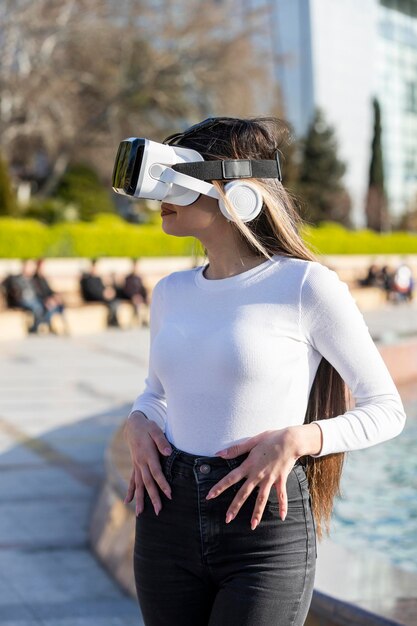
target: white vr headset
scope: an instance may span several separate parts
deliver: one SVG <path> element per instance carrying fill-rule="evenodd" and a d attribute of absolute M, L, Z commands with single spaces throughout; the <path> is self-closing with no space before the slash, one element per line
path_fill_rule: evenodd
<path fill-rule="evenodd" d="M 263 204 L 262 195 L 253 184 L 240 180 L 247 178 L 277 178 L 281 182 L 282 178 L 278 152 L 273 160 L 221 160 L 205 161 L 200 153 L 191 149 L 154 142 L 144 138 L 128 138 L 120 143 L 113 170 L 112 187 L 117 193 L 138 198 L 157 200 L 182 206 L 187 206 L 195 202 L 201 194 L 217 199 L 222 213 L 229 221 L 236 221 L 218 191 L 210 181 L 217 180 L 231 180 L 224 187 L 225 195 L 241 219 L 245 222 L 254 219 L 261 211 Z"/>

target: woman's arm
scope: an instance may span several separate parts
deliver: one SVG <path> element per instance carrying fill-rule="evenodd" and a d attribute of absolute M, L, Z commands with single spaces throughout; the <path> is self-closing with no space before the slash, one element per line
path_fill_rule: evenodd
<path fill-rule="evenodd" d="M 323 436 L 323 445 L 319 453 L 311 455 L 318 457 L 331 453 L 343 452 L 365 448 L 393 438 L 401 432 L 405 424 L 406 416 L 401 398 L 388 369 L 370 334 L 363 316 L 350 292 L 347 284 L 340 280 L 336 272 L 317 262 L 312 262 L 308 266 L 301 289 L 299 326 L 301 335 L 336 369 L 350 389 L 355 400 L 355 407 L 334 418 L 318 420 L 314 423 L 321 428 Z"/>
<path fill-rule="evenodd" d="M 152 293 L 152 298 L 150 308 L 150 345 L 148 369 L 148 373 L 144 383 L 144 389 L 138 396 L 134 402 L 128 417 L 128 420 L 135 412 L 140 411 L 145 414 L 148 419 L 157 423 L 161 430 L 165 431 L 167 404 L 164 389 L 160 380 L 157 375 L 154 367 L 153 346 L 154 339 L 160 328 L 162 319 L 164 302 L 163 295 L 164 284 L 165 278 L 162 278 L 155 286 Z"/>
<path fill-rule="evenodd" d="M 133 466 L 125 502 L 130 502 L 136 493 L 136 516 L 142 512 L 144 504 L 144 488 L 148 492 L 157 515 L 162 508 L 158 485 L 169 499 L 171 495 L 170 487 L 162 471 L 158 453 L 166 455 L 171 454 L 171 447 L 164 434 L 167 404 L 163 387 L 155 371 L 153 364 L 153 341 L 161 325 L 163 303 L 161 290 L 163 278 L 154 288 L 150 314 L 150 347 L 148 373 L 145 383 L 145 389 L 135 400 L 125 425 L 124 434 L 129 447 Z"/>

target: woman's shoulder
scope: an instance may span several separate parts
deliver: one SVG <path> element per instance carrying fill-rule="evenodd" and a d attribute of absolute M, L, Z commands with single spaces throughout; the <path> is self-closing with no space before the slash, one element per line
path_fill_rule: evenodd
<path fill-rule="evenodd" d="M 274 255 L 274 259 L 278 260 L 285 267 L 288 272 L 293 272 L 300 278 L 303 283 L 319 279 L 326 279 L 326 277 L 337 276 L 337 273 L 319 260 L 313 260 L 296 257 L 288 256 Z"/>
<path fill-rule="evenodd" d="M 320 304 L 323 305 L 330 303 L 332 307 L 336 307 L 350 306 L 354 298 L 350 291 L 349 285 L 341 278 L 336 270 L 322 262 L 317 260 L 309 260 L 305 262 L 305 269 L 301 284 L 301 299 L 303 306 L 316 305 Z"/>
<path fill-rule="evenodd" d="M 344 302 L 352 297 L 347 283 L 341 279 L 337 271 L 330 266 L 319 260 L 302 259 L 297 257 L 279 257 L 285 268 L 285 279 L 297 289 L 299 296 L 304 306 L 333 299 L 335 301 Z"/>

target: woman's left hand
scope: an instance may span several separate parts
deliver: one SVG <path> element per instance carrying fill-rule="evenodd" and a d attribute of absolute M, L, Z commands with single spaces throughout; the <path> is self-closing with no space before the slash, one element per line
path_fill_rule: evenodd
<path fill-rule="evenodd" d="M 230 522 L 236 516 L 240 509 L 255 487 L 259 485 L 259 489 L 251 521 L 252 531 L 260 523 L 272 486 L 276 488 L 279 504 L 280 517 L 284 522 L 288 506 L 287 499 L 286 484 L 288 476 L 298 458 L 304 454 L 311 453 L 317 453 L 321 446 L 321 438 L 319 425 L 309 424 L 264 432 L 216 453 L 216 455 L 228 459 L 249 452 L 248 457 L 238 466 L 212 487 L 207 495 L 207 499 L 213 498 L 219 495 L 226 489 L 246 477 L 246 481 L 237 492 L 226 513 L 226 523 Z M 311 445 L 312 449 L 309 453 L 300 449 L 300 436 L 304 444 Z"/>

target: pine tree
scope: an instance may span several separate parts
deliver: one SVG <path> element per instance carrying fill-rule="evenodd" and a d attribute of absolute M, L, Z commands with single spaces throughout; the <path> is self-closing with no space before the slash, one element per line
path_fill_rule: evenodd
<path fill-rule="evenodd" d="M 7 165 L 4 159 L 0 156 L 0 215 L 14 215 L 16 211 L 16 198 L 12 186 Z"/>
<path fill-rule="evenodd" d="M 387 199 L 384 187 L 384 179 L 383 158 L 381 138 L 382 134 L 381 123 L 381 115 L 380 106 L 378 101 L 375 97 L 372 102 L 374 117 L 374 127 L 371 154 L 371 158 L 369 174 L 369 184 L 365 209 L 367 221 L 367 227 L 379 232 L 389 229 L 389 217 L 387 204 Z"/>
<path fill-rule="evenodd" d="M 305 218 L 309 223 L 318 224 L 322 221 L 332 220 L 337 221 L 346 226 L 351 227 L 350 215 L 351 205 L 350 198 L 342 182 L 342 178 L 346 170 L 346 165 L 337 158 L 337 142 L 333 128 L 325 122 L 323 112 L 317 108 L 313 120 L 309 127 L 306 137 L 300 141 L 301 160 L 297 185 L 297 193 L 305 205 Z"/>

